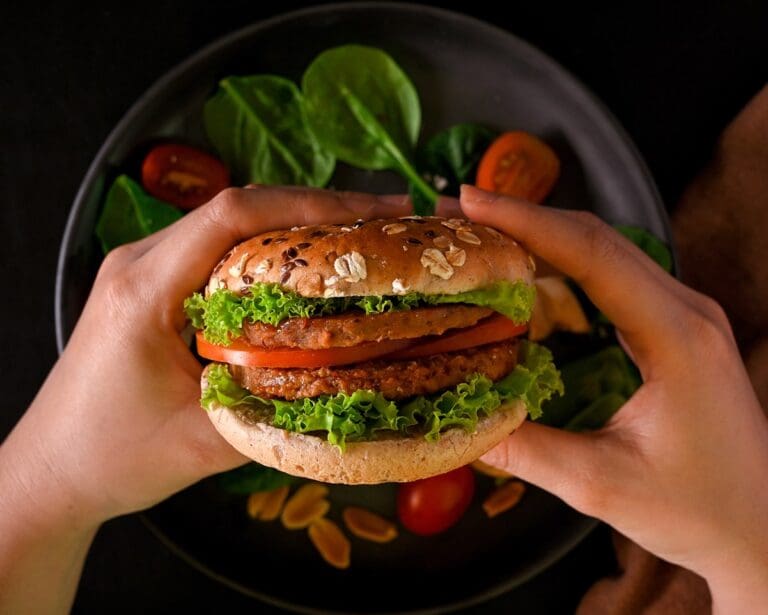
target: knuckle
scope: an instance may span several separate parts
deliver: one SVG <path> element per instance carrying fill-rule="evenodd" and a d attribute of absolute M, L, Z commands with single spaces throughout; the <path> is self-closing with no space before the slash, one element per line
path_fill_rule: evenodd
<path fill-rule="evenodd" d="M 122 245 L 111 250 L 107 253 L 101 264 L 97 273 L 97 281 L 102 281 L 110 278 L 116 275 L 132 263 L 137 256 L 137 246 L 132 243 Z"/>
<path fill-rule="evenodd" d="M 706 348 L 710 352 L 716 352 L 722 350 L 727 346 L 731 346 L 733 342 L 726 316 L 715 302 L 710 300 L 711 304 L 706 307 L 702 307 L 701 311 L 691 310 L 686 320 L 685 330 L 687 339 L 697 340 L 697 346 Z"/>
<path fill-rule="evenodd" d="M 614 233 L 606 223 L 590 213 L 584 220 L 586 227 L 585 231 L 590 253 L 593 257 L 602 261 L 606 261 L 610 262 L 615 261 L 621 252 L 622 248 Z"/>
<path fill-rule="evenodd" d="M 242 207 L 243 201 L 243 194 L 244 189 L 229 187 L 223 190 L 217 195 L 205 206 L 207 215 L 216 225 L 221 225 L 234 216 L 237 210 Z"/>

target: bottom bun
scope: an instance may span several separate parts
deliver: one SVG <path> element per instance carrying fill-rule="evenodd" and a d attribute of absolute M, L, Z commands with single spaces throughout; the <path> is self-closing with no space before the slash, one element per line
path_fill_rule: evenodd
<path fill-rule="evenodd" d="M 474 461 L 514 431 L 526 419 L 527 411 L 523 402 L 517 401 L 502 406 L 490 415 L 479 419 L 475 432 L 469 433 L 460 428 L 452 428 L 442 433 L 436 442 L 430 442 L 421 436 L 406 436 L 395 434 L 364 442 L 348 442 L 343 453 L 323 437 L 292 432 L 271 425 L 271 414 L 248 407 L 230 408 L 214 403 L 208 413 L 215 428 L 240 453 L 263 465 L 269 466 L 290 474 L 323 482 L 347 484 L 374 484 L 388 482 L 408 482 L 444 473 Z M 206 368 L 201 381 L 203 391 L 207 387 Z"/>

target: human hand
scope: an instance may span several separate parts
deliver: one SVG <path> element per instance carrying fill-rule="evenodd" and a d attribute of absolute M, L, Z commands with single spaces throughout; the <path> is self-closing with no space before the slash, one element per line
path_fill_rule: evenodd
<path fill-rule="evenodd" d="M 49 499 L 58 492 L 63 506 L 44 505 L 47 510 L 72 510 L 79 522 L 97 524 L 111 517 L 147 507 L 201 478 L 236 466 L 247 461 L 217 434 L 199 404 L 201 367 L 180 335 L 187 322 L 182 309 L 183 299 L 205 284 L 215 263 L 237 242 L 263 231 L 306 224 L 351 222 L 357 219 L 409 214 L 404 199 L 300 189 L 258 187 L 254 189 L 230 189 L 161 232 L 110 252 L 100 269 L 87 303 L 65 350 L 30 409 L 0 449 L 0 463 L 17 474 L 17 481 Z"/>
<path fill-rule="evenodd" d="M 746 374 L 725 315 L 715 302 L 679 283 L 651 261 L 640 250 L 594 216 L 585 212 L 555 210 L 463 187 L 461 202 L 464 214 L 471 219 L 500 229 L 524 243 L 530 250 L 575 280 L 616 326 L 623 343 L 640 370 L 644 384 L 603 429 L 589 433 L 571 433 L 528 422 L 481 459 L 487 463 L 500 467 L 557 495 L 578 510 L 601 519 L 658 556 L 693 570 L 708 579 L 717 605 L 733 604 L 734 592 L 766 598 L 768 570 L 768 424 Z"/>

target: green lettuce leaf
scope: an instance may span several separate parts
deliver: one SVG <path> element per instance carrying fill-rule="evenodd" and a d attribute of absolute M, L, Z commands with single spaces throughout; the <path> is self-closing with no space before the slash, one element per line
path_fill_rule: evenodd
<path fill-rule="evenodd" d="M 247 404 L 274 410 L 273 425 L 299 433 L 326 432 L 328 441 L 343 450 L 347 441 L 370 440 L 379 431 L 392 431 L 402 433 L 417 431 L 430 441 L 438 440 L 441 432 L 452 427 L 458 427 L 470 432 L 474 430 L 480 417 L 492 413 L 505 403 L 521 399 L 525 404 L 532 419 L 542 416 L 542 404 L 556 394 L 563 395 L 563 385 L 549 350 L 542 346 L 524 341 L 521 346 L 520 362 L 506 377 L 495 383 L 482 374 L 473 374 L 465 382 L 439 394 L 428 396 L 418 396 L 400 403 L 387 399 L 380 393 L 367 390 L 290 401 L 261 399 L 251 394 L 234 381 L 225 365 L 219 364 L 213 365 L 208 372 L 208 386 L 201 399 L 202 408 L 210 410 L 213 402 L 229 407 Z"/>
<path fill-rule="evenodd" d="M 522 282 L 501 281 L 484 288 L 451 295 L 425 295 L 410 293 L 404 295 L 324 298 L 309 298 L 281 288 L 278 284 L 254 283 L 247 294 L 241 295 L 227 289 L 218 289 L 207 297 L 197 292 L 185 300 L 184 307 L 187 315 L 194 327 L 203 330 L 205 337 L 209 342 L 226 345 L 230 343 L 230 337 L 236 337 L 242 334 L 242 327 L 245 321 L 268 323 L 276 326 L 285 319 L 297 317 L 304 318 L 342 313 L 351 310 L 361 310 L 368 314 L 407 310 L 423 305 L 432 305 L 448 303 L 465 303 L 488 307 L 520 323 L 528 321 L 535 301 L 535 287 Z"/>

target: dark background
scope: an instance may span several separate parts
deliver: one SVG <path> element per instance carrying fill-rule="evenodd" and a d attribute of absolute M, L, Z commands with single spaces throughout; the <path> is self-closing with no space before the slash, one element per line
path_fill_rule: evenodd
<path fill-rule="evenodd" d="M 0 367 L 4 378 L 3 410 L 0 414 L 0 440 L 8 433 L 34 395 L 56 357 L 53 317 L 53 286 L 58 249 L 70 205 L 92 158 L 112 127 L 139 96 L 168 69 L 217 37 L 257 20 L 307 5 L 299 2 L 265 3 L 238 0 L 230 2 L 135 2 L 96 5 L 20 3 L 21 7 L 0 9 L 0 200 L 0 266 L 3 287 Z M 768 4 L 761 2 L 651 2 L 626 4 L 573 3 L 567 8 L 543 0 L 533 3 L 506 3 L 504 16 L 491 3 L 471 2 L 463 11 L 505 28 L 543 50 L 581 79 L 615 114 L 643 154 L 670 211 L 690 178 L 705 164 L 721 129 L 766 81 Z M 204 612 L 216 607 L 224 611 L 272 612 L 261 605 L 211 581 L 177 559 L 150 535 L 135 515 L 107 523 L 97 537 L 85 569 L 74 611 L 123 613 Z M 521 589 L 477 612 L 507 612 L 514 608 L 529 612 L 572 612 L 585 588 L 612 568 L 609 532 L 602 526 L 565 559 Z"/>

